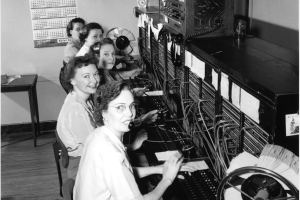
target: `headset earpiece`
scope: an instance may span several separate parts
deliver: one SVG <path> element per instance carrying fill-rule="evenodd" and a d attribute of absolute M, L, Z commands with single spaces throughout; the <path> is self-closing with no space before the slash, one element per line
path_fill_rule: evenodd
<path fill-rule="evenodd" d="M 94 45 L 92 48 L 94 53 L 99 56 L 100 54 L 100 45 Z"/>
<path fill-rule="evenodd" d="M 128 126 L 129 130 L 132 130 L 135 126 L 134 122 L 130 122 Z"/>

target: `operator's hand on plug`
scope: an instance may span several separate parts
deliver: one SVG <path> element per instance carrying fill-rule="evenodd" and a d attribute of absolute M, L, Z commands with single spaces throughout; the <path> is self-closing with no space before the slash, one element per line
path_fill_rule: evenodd
<path fill-rule="evenodd" d="M 192 167 L 187 165 L 187 163 L 182 163 L 179 170 L 180 172 L 184 172 L 184 173 L 189 175 L 190 177 L 191 175 L 191 173 L 196 171 L 198 169 L 196 169 Z M 159 170 L 162 175 L 163 172 L 164 164 L 160 165 L 159 164 L 160 169 L 161 170 Z M 182 179 L 184 179 L 184 176 L 180 174 L 179 175 L 178 173 L 177 178 Z"/>
<path fill-rule="evenodd" d="M 125 69 L 126 68 L 126 64 L 124 63 L 118 63 L 120 64 L 116 65 L 116 69 Z"/>
<path fill-rule="evenodd" d="M 133 90 L 134 96 L 139 97 L 143 96 L 144 95 L 146 91 L 148 91 L 146 87 L 142 88 L 134 88 Z"/>
<path fill-rule="evenodd" d="M 147 124 L 148 124 L 152 123 L 156 121 L 158 117 L 158 110 L 154 110 L 152 111 L 151 111 L 146 114 L 142 116 L 142 123 Z"/>
<path fill-rule="evenodd" d="M 143 129 L 141 129 L 136 135 L 136 136 L 133 142 L 130 146 L 132 147 L 130 148 L 128 149 L 132 151 L 133 151 L 140 148 L 141 147 L 143 142 L 148 139 L 148 137 L 147 132 Z"/>
<path fill-rule="evenodd" d="M 191 174 L 191 172 L 193 172 L 197 170 L 197 169 L 194 168 L 190 166 L 186 165 L 188 163 L 182 163 L 180 168 L 180 172 L 184 172 L 189 174 L 190 176 Z M 182 179 L 184 179 L 184 176 L 179 174 L 177 177 L 177 178 Z"/>
<path fill-rule="evenodd" d="M 172 156 L 166 161 L 165 162 L 163 166 L 163 179 L 161 180 L 165 180 L 170 179 L 172 183 L 176 177 L 178 172 L 180 168 L 184 158 L 183 157 L 180 153 L 177 152 L 177 153 Z"/>

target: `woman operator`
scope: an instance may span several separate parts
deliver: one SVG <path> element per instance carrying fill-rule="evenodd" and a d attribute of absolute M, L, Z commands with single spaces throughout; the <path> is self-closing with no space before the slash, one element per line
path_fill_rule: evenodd
<path fill-rule="evenodd" d="M 86 141 L 81 160 L 77 177 L 74 188 L 74 200 L 81 200 L 85 199 L 102 200 L 117 199 L 130 200 L 134 199 L 141 200 L 147 199 L 158 200 L 175 179 L 180 168 L 184 171 L 195 171 L 191 168 L 186 166 L 180 166 L 184 158 L 178 153 L 173 156 L 162 165 L 151 167 L 132 167 L 129 160 L 126 150 L 122 142 L 124 133 L 130 131 L 130 125 L 134 119 L 136 112 L 135 108 L 134 97 L 129 87 L 126 83 L 114 81 L 99 87 L 95 95 L 96 99 L 94 117 L 98 128 L 89 135 Z M 154 190 L 143 196 L 140 192 L 134 177 L 144 177 L 152 174 L 163 174 L 163 177 Z"/>

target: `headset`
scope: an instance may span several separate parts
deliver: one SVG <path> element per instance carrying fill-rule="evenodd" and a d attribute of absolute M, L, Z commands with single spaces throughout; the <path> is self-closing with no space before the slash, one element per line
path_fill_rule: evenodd
<path fill-rule="evenodd" d="M 131 130 L 135 128 L 135 126 L 134 122 L 131 121 L 128 126 L 128 129 Z"/>
<path fill-rule="evenodd" d="M 90 47 L 90 48 L 93 52 L 95 54 L 98 56 L 100 55 L 100 50 L 101 46 L 100 42 L 97 42 Z"/>

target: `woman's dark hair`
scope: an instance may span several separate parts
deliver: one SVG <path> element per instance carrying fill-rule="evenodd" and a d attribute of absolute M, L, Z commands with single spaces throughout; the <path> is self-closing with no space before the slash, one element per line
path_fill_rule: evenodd
<path fill-rule="evenodd" d="M 108 108 L 108 104 L 119 96 L 122 90 L 126 88 L 129 90 L 130 90 L 130 88 L 128 84 L 122 81 L 114 81 L 103 85 L 99 87 L 94 95 L 94 106 L 95 104 L 94 118 L 97 126 L 103 126 L 104 124 L 103 119 L 102 112 L 107 110 Z"/>
<path fill-rule="evenodd" d="M 86 43 L 85 42 L 85 40 L 88 36 L 91 30 L 95 29 L 99 29 L 103 31 L 101 32 L 104 33 L 104 31 L 101 25 L 97 23 L 93 22 L 90 23 L 83 26 L 79 35 L 79 38 L 82 44 Z"/>
<path fill-rule="evenodd" d="M 70 37 L 72 36 L 70 32 L 72 29 L 73 31 L 74 25 L 74 23 L 83 23 L 81 24 L 85 25 L 85 21 L 81 18 L 75 18 L 71 20 L 68 24 L 66 28 L 67 36 Z"/>
<path fill-rule="evenodd" d="M 107 44 L 109 44 L 113 45 L 114 49 L 115 47 L 115 45 L 113 40 L 109 38 L 105 38 L 99 42 L 97 42 L 94 44 L 90 46 L 90 52 L 98 56 L 100 55 L 100 53 L 101 47 Z"/>
<path fill-rule="evenodd" d="M 73 90 L 73 86 L 71 83 L 71 79 L 73 79 L 76 73 L 76 71 L 77 69 L 82 67 L 87 66 L 90 64 L 94 64 L 98 70 L 97 66 L 99 61 L 98 62 L 98 58 L 92 55 L 88 54 L 85 54 L 87 55 L 72 58 L 68 64 L 66 65 L 64 73 L 65 76 L 64 77 L 63 84 L 64 86 L 69 92 Z M 99 74 L 101 74 L 100 71 Z"/>

